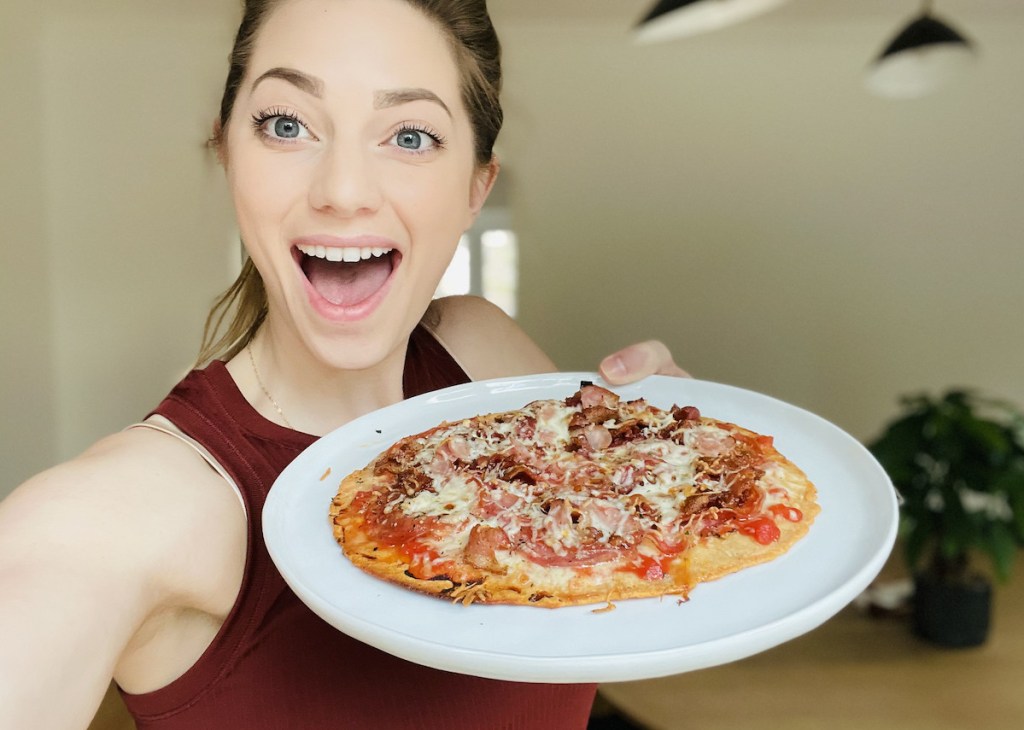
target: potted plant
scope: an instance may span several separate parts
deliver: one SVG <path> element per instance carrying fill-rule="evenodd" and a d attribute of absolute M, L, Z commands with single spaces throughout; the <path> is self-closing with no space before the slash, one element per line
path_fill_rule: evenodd
<path fill-rule="evenodd" d="M 983 643 L 988 633 L 992 585 L 989 574 L 979 568 L 988 563 L 999 581 L 1008 580 L 1018 548 L 1024 544 L 1024 413 L 1009 403 L 982 397 L 972 391 L 953 389 L 940 396 L 919 395 L 902 398 L 903 410 L 868 447 L 889 475 L 902 497 L 900 527 L 906 560 L 914 576 L 915 589 L 913 611 L 915 632 L 926 639 L 947 646 L 973 646 Z"/>

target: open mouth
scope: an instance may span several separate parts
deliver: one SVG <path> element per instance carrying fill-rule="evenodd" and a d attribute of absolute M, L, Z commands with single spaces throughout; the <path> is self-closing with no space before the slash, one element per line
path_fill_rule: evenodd
<path fill-rule="evenodd" d="M 298 245 L 297 249 L 300 267 L 313 289 L 324 299 L 334 305 L 349 307 L 358 305 L 368 300 L 382 288 L 400 261 L 401 255 L 394 249 L 378 247 L 329 247 L 321 245 Z"/>

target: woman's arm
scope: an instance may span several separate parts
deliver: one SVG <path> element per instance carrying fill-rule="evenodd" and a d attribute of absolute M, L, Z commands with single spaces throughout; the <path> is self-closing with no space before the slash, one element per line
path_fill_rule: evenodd
<path fill-rule="evenodd" d="M 242 524 L 241 543 L 244 555 L 244 517 L 228 486 L 211 482 L 212 471 L 176 450 L 170 439 L 159 434 L 122 433 L 105 440 L 82 456 L 29 480 L 0 504 L 0 708 L 0 728 L 86 728 L 113 677 L 133 652 L 144 651 L 157 632 L 152 631 L 184 608 L 217 611 L 215 572 L 225 572 L 222 560 Z"/>
<path fill-rule="evenodd" d="M 457 296 L 436 300 L 431 307 L 440 320 L 434 333 L 474 380 L 556 371 L 555 365 L 521 328 L 497 306 L 481 298 L 470 296 Z M 668 348 L 656 339 L 630 345 L 604 358 L 599 367 L 600 374 L 611 384 L 624 384 L 654 374 L 688 377 L 687 373 L 676 364 Z"/>
<path fill-rule="evenodd" d="M 475 380 L 549 372 L 557 370 L 553 362 L 511 317 L 493 303 L 475 296 L 454 296 L 435 300 L 430 307 L 439 321 L 433 333 L 469 375 Z"/>

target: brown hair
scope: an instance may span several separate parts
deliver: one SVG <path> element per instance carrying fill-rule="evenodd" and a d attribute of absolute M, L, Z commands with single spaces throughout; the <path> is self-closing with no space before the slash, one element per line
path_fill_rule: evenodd
<path fill-rule="evenodd" d="M 404 0 L 440 25 L 448 37 L 461 75 L 462 98 L 473 128 L 476 163 L 483 167 L 491 162 L 494 144 L 503 123 L 503 113 L 500 102 L 501 80 L 500 44 L 487 10 L 486 0 Z M 197 366 L 219 357 L 230 359 L 247 345 L 265 319 L 267 312 L 267 298 L 262 277 L 247 257 L 238 278 L 215 302 L 207 316 Z M 259 32 L 273 10 L 286 0 L 244 0 L 243 14 L 229 60 L 229 69 L 221 102 L 218 126 L 209 144 L 223 154 L 225 132 Z M 223 323 L 231 316 L 226 328 Z"/>

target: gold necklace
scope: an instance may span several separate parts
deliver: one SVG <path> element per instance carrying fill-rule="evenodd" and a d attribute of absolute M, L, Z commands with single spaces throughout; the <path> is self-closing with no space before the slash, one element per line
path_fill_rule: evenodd
<path fill-rule="evenodd" d="M 263 393 L 274 407 L 284 423 L 290 429 L 295 430 L 276 401 L 270 394 L 261 377 L 253 355 L 250 342 L 246 346 L 250 362 L 257 381 Z"/>

